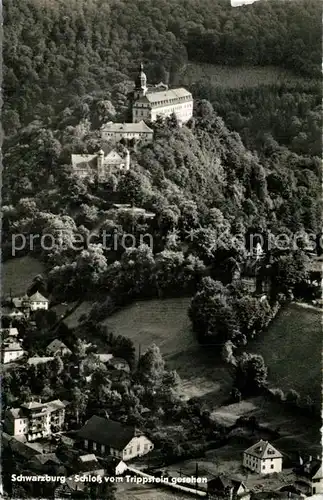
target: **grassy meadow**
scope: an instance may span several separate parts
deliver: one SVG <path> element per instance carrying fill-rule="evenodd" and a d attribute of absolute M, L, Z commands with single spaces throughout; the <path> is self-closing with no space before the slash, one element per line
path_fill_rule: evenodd
<path fill-rule="evenodd" d="M 42 263 L 36 259 L 30 256 L 26 256 L 22 257 L 16 258 L 7 261 L 2 264 L 1 275 L 1 279 L 2 293 L 4 296 L 9 294 L 11 289 L 12 295 L 20 295 L 24 294 L 31 283 L 34 277 L 45 272 L 45 269 Z"/>
<path fill-rule="evenodd" d="M 300 82 L 302 77 L 293 74 L 293 72 L 280 68 L 272 66 L 264 67 L 257 66 L 253 67 L 244 66 L 240 67 L 207 64 L 205 63 L 189 63 L 179 71 L 174 77 L 173 85 L 187 85 L 189 86 L 198 81 L 205 80 L 212 82 L 212 84 L 228 88 L 237 89 L 245 87 L 255 87 L 261 85 L 284 84 L 282 83 Z"/>
<path fill-rule="evenodd" d="M 304 396 L 308 394 L 316 401 L 320 399 L 321 392 L 322 374 L 321 370 L 322 348 L 321 314 L 319 310 L 303 307 L 297 304 L 291 304 L 280 312 L 277 317 L 265 333 L 249 345 L 249 351 L 262 355 L 268 368 L 268 375 L 271 384 L 284 390 L 294 389 Z"/>
<path fill-rule="evenodd" d="M 111 332 L 131 338 L 138 351 L 139 345 L 142 353 L 153 343 L 159 346 L 169 367 L 176 370 L 182 379 L 184 394 L 188 397 L 203 397 L 203 399 L 221 401 L 226 398 L 231 384 L 231 378 L 226 368 L 210 349 L 204 349 L 198 345 L 192 333 L 190 321 L 187 314 L 190 299 L 186 298 L 144 301 L 138 301 L 127 308 L 118 312 L 103 322 Z"/>

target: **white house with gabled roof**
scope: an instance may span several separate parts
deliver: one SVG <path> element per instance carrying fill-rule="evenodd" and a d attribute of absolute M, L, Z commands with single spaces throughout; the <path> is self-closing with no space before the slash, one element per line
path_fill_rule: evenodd
<path fill-rule="evenodd" d="M 36 292 L 36 293 L 30 296 L 29 299 L 30 309 L 31 311 L 35 311 L 40 309 L 44 310 L 48 310 L 49 303 L 48 299 L 38 292 Z"/>
<path fill-rule="evenodd" d="M 260 440 L 260 441 L 250 447 L 244 451 L 243 456 L 243 466 L 259 474 L 269 474 L 274 472 L 278 473 L 282 471 L 282 467 L 283 455 L 267 441 Z"/>

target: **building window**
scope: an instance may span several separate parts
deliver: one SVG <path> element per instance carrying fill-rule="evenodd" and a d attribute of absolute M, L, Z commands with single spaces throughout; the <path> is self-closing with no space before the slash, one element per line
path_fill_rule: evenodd
<path fill-rule="evenodd" d="M 129 450 L 129 455 L 132 455 L 132 447 L 130 447 Z"/>
<path fill-rule="evenodd" d="M 274 469 L 274 464 L 271 464 L 271 469 Z"/>
<path fill-rule="evenodd" d="M 93 443 L 93 450 L 96 451 L 97 447 L 97 445 L 94 441 Z"/>
<path fill-rule="evenodd" d="M 140 450 L 140 442 L 137 446 L 137 452 L 141 451 Z"/>
<path fill-rule="evenodd" d="M 265 463 L 262 467 L 262 469 L 265 469 L 266 468 Z"/>

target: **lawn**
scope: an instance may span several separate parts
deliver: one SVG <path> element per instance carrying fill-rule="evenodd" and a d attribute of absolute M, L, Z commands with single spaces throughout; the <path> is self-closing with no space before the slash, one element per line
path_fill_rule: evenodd
<path fill-rule="evenodd" d="M 14 295 L 20 295 L 24 294 L 35 276 L 39 274 L 44 274 L 45 269 L 42 263 L 38 260 L 30 256 L 23 256 L 25 257 L 14 258 L 3 263 L 2 268 L 1 283 L 2 281 L 2 291 L 3 295 L 7 295 L 11 292 Z"/>
<path fill-rule="evenodd" d="M 222 425 L 231 426 L 240 416 L 255 416 L 262 425 L 271 429 L 279 431 L 281 437 L 273 442 L 281 451 L 289 455 L 295 456 L 298 451 L 302 451 L 313 455 L 318 455 L 321 449 L 320 438 L 320 421 L 314 421 L 311 417 L 302 416 L 285 407 L 284 405 L 267 400 L 260 396 L 234 404 L 218 408 L 212 413 L 212 417 Z M 272 441 L 272 438 L 262 430 L 259 438 Z"/>
<path fill-rule="evenodd" d="M 254 67 L 238 67 L 208 64 L 204 63 L 188 63 L 174 78 L 174 85 L 187 85 L 189 86 L 198 81 L 205 80 L 212 82 L 212 84 L 229 88 L 255 87 L 261 85 L 266 85 L 288 83 L 295 82 L 299 84 L 301 77 L 295 75 L 290 71 L 275 67 L 262 67 L 258 66 Z"/>
<path fill-rule="evenodd" d="M 249 351 L 262 355 L 268 368 L 268 375 L 270 383 L 274 386 L 279 387 L 283 390 L 294 389 L 304 396 L 308 394 L 316 401 L 320 401 L 322 392 L 321 386 L 322 380 L 321 364 L 322 356 L 322 341 L 321 314 L 319 310 L 305 308 L 297 304 L 291 304 L 280 312 L 269 328 L 262 336 L 249 345 Z"/>
<path fill-rule="evenodd" d="M 159 346 L 169 367 L 177 370 L 182 380 L 184 393 L 188 397 L 201 397 L 217 405 L 225 399 L 230 391 L 231 379 L 226 368 L 210 349 L 203 349 L 196 341 L 192 332 L 190 321 L 187 314 L 190 299 L 186 298 L 144 301 L 138 301 L 129 307 L 118 312 L 104 321 L 110 331 L 127 337 L 133 340 L 137 350 L 141 349 L 142 354 L 153 342 Z"/>

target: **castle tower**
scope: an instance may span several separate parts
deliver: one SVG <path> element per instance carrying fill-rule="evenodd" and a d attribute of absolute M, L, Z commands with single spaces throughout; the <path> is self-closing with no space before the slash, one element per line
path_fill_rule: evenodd
<path fill-rule="evenodd" d="M 145 95 L 147 91 L 147 79 L 146 75 L 143 70 L 143 65 L 141 62 L 139 72 L 136 78 L 135 83 L 134 98 L 137 99 Z"/>

